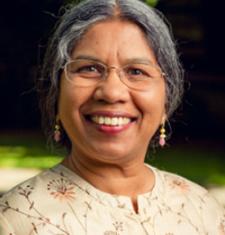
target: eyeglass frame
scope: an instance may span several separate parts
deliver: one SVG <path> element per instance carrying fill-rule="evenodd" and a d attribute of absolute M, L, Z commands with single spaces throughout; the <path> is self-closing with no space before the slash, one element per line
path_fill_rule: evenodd
<path fill-rule="evenodd" d="M 153 78 L 164 78 L 166 75 L 166 73 L 162 72 L 160 66 L 149 63 L 128 63 L 121 67 L 112 66 L 108 66 L 108 65 L 102 62 L 94 60 L 95 59 L 88 59 L 82 58 L 80 59 L 76 59 L 68 60 L 64 65 L 62 68 L 63 69 L 65 74 L 65 78 L 76 86 L 79 87 L 91 87 L 95 85 L 91 85 L 84 86 L 75 84 L 73 82 L 69 77 L 67 69 L 67 67 L 70 63 L 78 61 L 88 61 L 93 62 L 94 65 L 100 65 L 103 69 L 104 67 L 104 71 L 102 74 L 104 75 L 99 76 L 99 81 L 94 84 L 96 85 L 102 81 L 106 80 L 109 75 L 111 69 L 114 69 L 116 72 L 121 82 L 127 86 L 128 88 L 136 90 L 141 90 L 145 91 L 145 89 L 137 88 L 133 86 L 128 85 L 126 82 L 125 83 L 122 75 L 121 77 L 121 71 L 124 71 L 122 70 L 130 65 L 149 65 L 157 69 L 160 74 L 159 76 Z M 125 75 L 124 77 L 126 77 Z"/>

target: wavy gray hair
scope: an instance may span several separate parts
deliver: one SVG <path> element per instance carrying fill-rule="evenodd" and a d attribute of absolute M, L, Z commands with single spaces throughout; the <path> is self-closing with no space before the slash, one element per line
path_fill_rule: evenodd
<path fill-rule="evenodd" d="M 42 116 L 43 127 L 48 138 L 52 140 L 54 130 L 55 120 L 57 112 L 57 105 L 59 93 L 59 81 L 63 66 L 70 58 L 71 53 L 87 30 L 92 26 L 98 22 L 110 19 L 125 19 L 134 23 L 142 29 L 150 46 L 154 52 L 158 63 L 165 75 L 166 91 L 166 101 L 165 105 L 168 118 L 170 117 L 179 104 L 183 94 L 183 72 L 177 54 L 175 45 L 168 26 L 164 18 L 161 13 L 138 0 L 85 0 L 77 5 L 72 4 L 65 8 L 65 12 L 57 24 L 56 29 L 50 41 L 45 57 L 41 77 L 38 81 L 38 90 L 40 93 L 40 104 Z M 65 132 L 60 144 L 65 145 L 69 151 L 71 147 L 70 141 Z"/>

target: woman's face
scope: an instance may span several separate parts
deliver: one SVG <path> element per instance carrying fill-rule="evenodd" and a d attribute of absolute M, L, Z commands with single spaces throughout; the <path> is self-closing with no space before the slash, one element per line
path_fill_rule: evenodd
<path fill-rule="evenodd" d="M 72 154 L 76 157 L 87 157 L 100 162 L 115 163 L 122 161 L 135 160 L 143 160 L 145 156 L 149 142 L 159 126 L 165 118 L 165 83 L 163 77 L 153 80 L 151 86 L 147 91 L 139 91 L 128 88 L 125 84 L 121 82 L 116 71 L 112 69 L 109 73 L 107 79 L 91 87 L 79 87 L 68 81 L 65 77 L 64 72 L 61 76 L 60 93 L 58 106 L 59 110 L 58 115 L 64 128 L 68 135 L 72 143 Z M 143 58 L 157 64 L 154 54 L 147 42 L 143 33 L 137 25 L 126 21 L 114 20 L 99 23 L 90 28 L 73 51 L 71 57 L 73 59 L 80 57 L 91 57 L 110 66 L 120 67 L 130 61 Z M 110 122 L 117 123 L 117 125 L 111 125 Z"/>

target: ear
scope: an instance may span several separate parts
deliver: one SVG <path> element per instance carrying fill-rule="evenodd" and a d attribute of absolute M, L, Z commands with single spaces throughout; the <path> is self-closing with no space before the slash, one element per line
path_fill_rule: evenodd
<path fill-rule="evenodd" d="M 161 124 L 164 124 L 166 122 L 167 118 L 167 116 L 165 112 L 162 117 Z"/>
<path fill-rule="evenodd" d="M 58 123 L 60 120 L 59 114 L 57 114 L 56 117 L 56 122 Z"/>

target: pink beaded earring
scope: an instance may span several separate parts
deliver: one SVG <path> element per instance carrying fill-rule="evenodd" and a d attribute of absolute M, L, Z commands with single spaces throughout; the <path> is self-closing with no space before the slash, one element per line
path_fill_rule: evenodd
<path fill-rule="evenodd" d="M 165 124 L 163 123 L 160 129 L 160 133 L 159 144 L 162 148 L 166 143 L 165 139 L 166 137 L 165 131 L 166 132 L 165 128 Z"/>
<path fill-rule="evenodd" d="M 57 142 L 58 143 L 61 139 L 61 131 L 60 130 L 61 128 L 59 124 L 59 120 L 56 120 L 56 122 L 54 132 L 54 138 L 55 142 Z"/>

